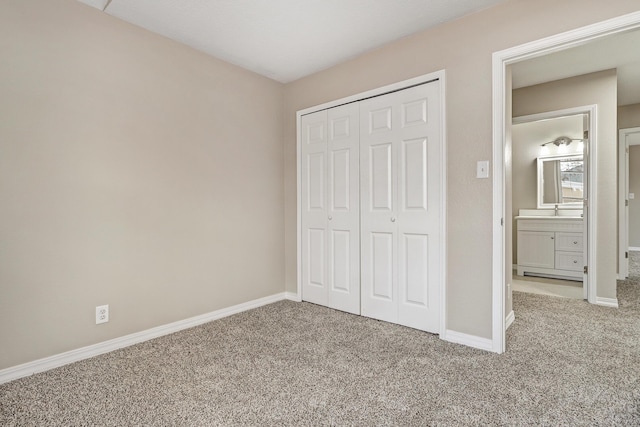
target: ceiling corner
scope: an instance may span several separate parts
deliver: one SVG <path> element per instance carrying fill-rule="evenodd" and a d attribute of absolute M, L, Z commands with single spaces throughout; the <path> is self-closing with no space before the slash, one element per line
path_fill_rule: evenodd
<path fill-rule="evenodd" d="M 77 0 L 83 3 L 98 9 L 102 11 L 104 11 L 110 0 Z"/>

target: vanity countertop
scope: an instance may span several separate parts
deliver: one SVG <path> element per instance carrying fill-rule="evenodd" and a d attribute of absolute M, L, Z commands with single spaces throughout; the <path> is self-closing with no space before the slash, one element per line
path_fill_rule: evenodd
<path fill-rule="evenodd" d="M 553 209 L 519 209 L 519 215 L 514 217 L 517 220 L 573 220 L 583 220 L 582 214 L 583 214 L 582 209 L 560 209 L 556 211 Z"/>
<path fill-rule="evenodd" d="M 546 215 L 521 215 L 514 218 L 517 220 L 523 219 L 534 220 L 583 220 L 583 217 L 579 216 L 574 216 L 562 215 L 558 216 Z"/>

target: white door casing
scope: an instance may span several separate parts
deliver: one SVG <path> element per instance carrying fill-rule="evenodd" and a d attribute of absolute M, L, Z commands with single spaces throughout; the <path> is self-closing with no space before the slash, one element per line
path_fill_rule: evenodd
<path fill-rule="evenodd" d="M 597 129 L 591 129 L 592 114 L 594 115 L 597 110 L 597 106 L 593 106 L 592 111 L 583 115 L 583 211 L 582 249 L 583 273 L 583 299 L 589 301 L 589 291 L 590 281 L 588 271 L 589 261 L 589 242 L 594 240 L 592 235 L 589 239 L 590 220 L 591 221 L 589 201 L 589 196 L 592 194 L 590 188 L 590 177 L 592 164 L 591 159 L 591 139 L 594 135 Z M 595 276 L 593 281 L 595 282 Z"/>
<path fill-rule="evenodd" d="M 628 276 L 629 227 L 629 147 L 632 145 L 640 145 L 640 127 L 619 130 L 619 167 L 618 188 L 619 193 L 618 197 L 619 211 L 619 255 L 618 278 L 624 281 Z"/>
<path fill-rule="evenodd" d="M 437 83 L 422 85 L 362 101 L 360 105 L 361 211 L 361 309 L 363 315 L 435 333 L 439 332 L 440 285 L 441 275 L 440 214 L 441 192 L 440 145 L 439 89 Z"/>
<path fill-rule="evenodd" d="M 621 129 L 619 132 L 619 179 L 618 186 L 619 194 L 618 198 L 619 210 L 619 249 L 618 254 L 619 258 L 618 279 L 623 280 L 627 279 L 629 274 L 628 256 L 629 246 L 629 208 L 628 204 L 629 182 L 629 146 L 626 140 L 626 136 Z"/>
<path fill-rule="evenodd" d="M 302 284 L 304 300 L 355 314 L 360 314 L 359 245 L 359 192 L 358 107 L 354 103 L 306 115 L 301 118 L 302 136 L 301 152 L 304 165 L 301 179 L 302 219 Z"/>

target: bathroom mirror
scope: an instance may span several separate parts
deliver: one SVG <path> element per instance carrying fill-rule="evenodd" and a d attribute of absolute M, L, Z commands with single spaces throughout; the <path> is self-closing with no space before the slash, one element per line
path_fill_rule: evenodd
<path fill-rule="evenodd" d="M 575 154 L 571 155 L 539 157 L 537 161 L 538 201 L 538 209 L 559 207 L 565 209 L 582 209 L 583 205 L 584 191 L 584 163 L 582 154 Z"/>

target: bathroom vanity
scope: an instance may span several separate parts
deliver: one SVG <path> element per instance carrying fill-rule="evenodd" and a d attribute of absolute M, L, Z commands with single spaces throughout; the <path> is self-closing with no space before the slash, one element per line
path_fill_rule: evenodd
<path fill-rule="evenodd" d="M 563 215 L 551 215 L 554 211 L 549 211 L 546 215 L 526 214 L 515 217 L 517 225 L 517 274 L 521 276 L 527 275 L 558 278 L 562 279 L 582 281 L 585 264 L 583 260 L 583 219 L 579 213 L 567 213 Z"/>
<path fill-rule="evenodd" d="M 526 275 L 548 277 L 579 281 L 583 281 L 586 262 L 583 255 L 586 241 L 584 237 L 583 204 L 584 161 L 582 152 L 571 154 L 542 156 L 537 159 L 537 209 L 519 209 L 519 215 L 515 217 L 517 234 L 517 273 L 520 277 Z"/>

